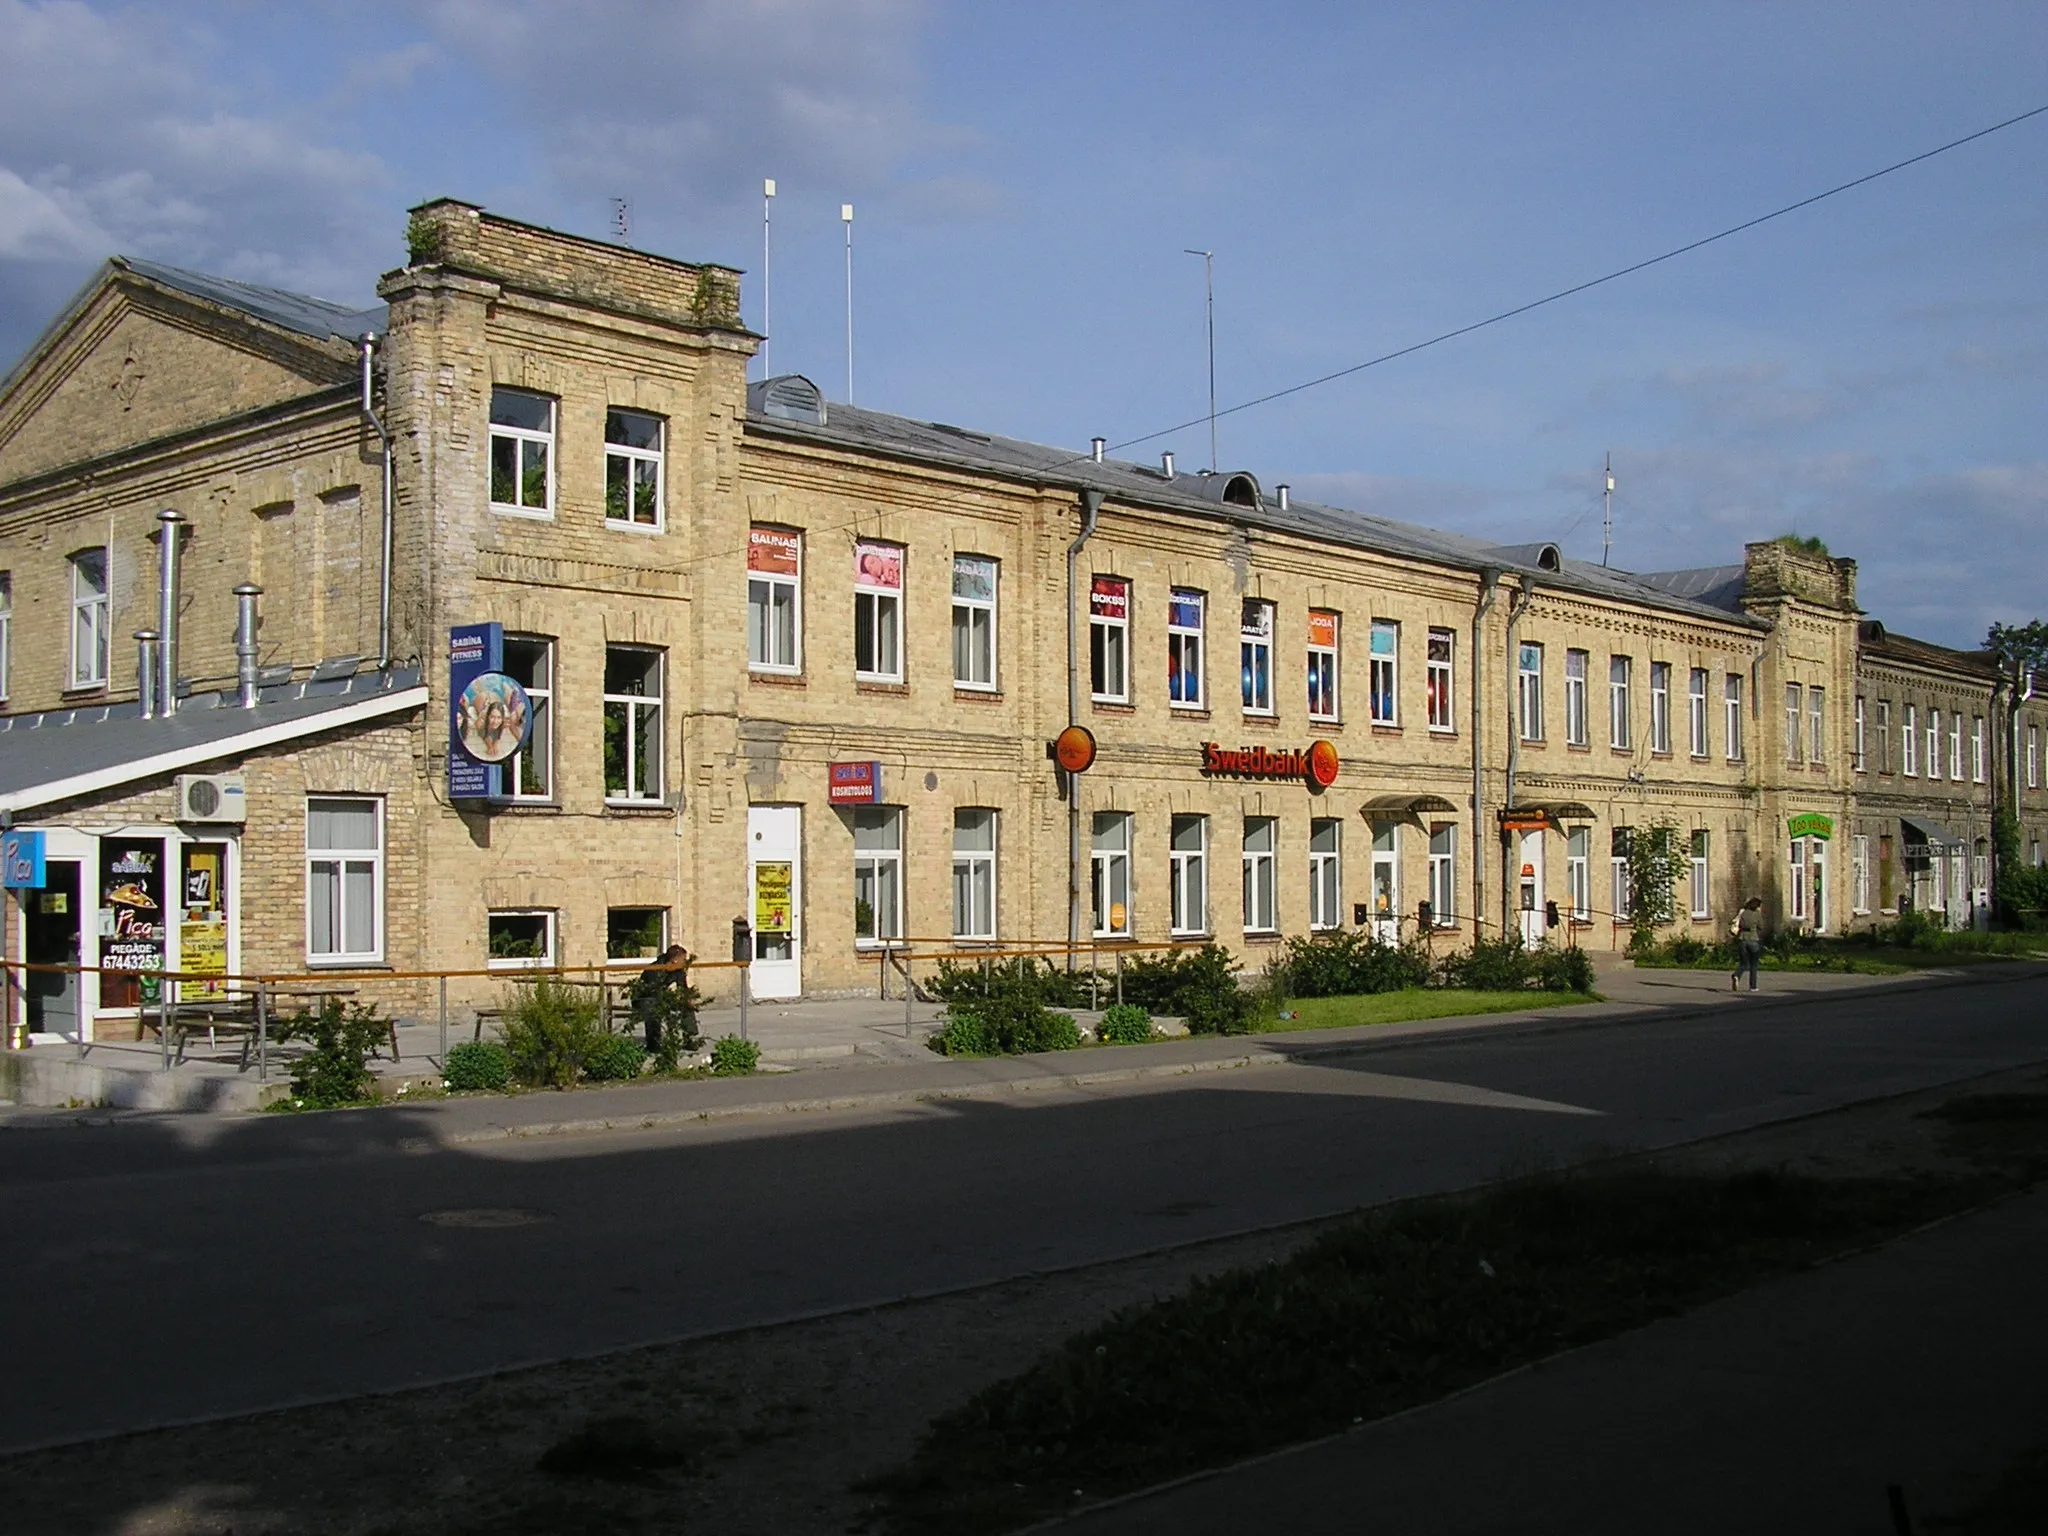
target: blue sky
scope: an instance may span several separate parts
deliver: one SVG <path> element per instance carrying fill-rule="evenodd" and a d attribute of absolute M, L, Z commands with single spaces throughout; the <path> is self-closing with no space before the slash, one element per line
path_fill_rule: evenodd
<path fill-rule="evenodd" d="M 1637 260 L 2048 101 L 2048 9 L 2033 3 L 1830 3 L 972 6 L 893 0 L 541 4 L 527 0 L 93 5 L 0 0 L 0 355 L 12 360 L 105 254 L 121 251 L 357 301 L 402 257 L 404 208 L 439 194 L 586 234 L 607 233 L 613 196 L 630 197 L 635 244 L 747 268 L 748 316 L 759 323 L 760 178 L 776 177 L 772 363 L 845 393 L 840 202 L 856 204 L 857 399 L 865 405 L 1075 446 L 1136 438 L 1203 413 L 1202 247 L 1216 251 L 1218 394 L 1226 405 L 1354 362 Z M 1742 541 L 1797 528 L 1860 560 L 1863 604 L 1896 629 L 1967 646 L 1994 620 L 2048 615 L 2048 460 L 2041 403 L 2048 380 L 2048 116 L 1647 273 L 1221 424 L 1221 461 L 1326 500 L 1508 540 L 1562 537 L 1573 554 L 1599 558 L 1601 457 L 1616 463 L 1615 563 L 1643 570 L 1735 561 Z M 1207 429 L 1197 427 L 1129 451 L 1206 463 Z"/>

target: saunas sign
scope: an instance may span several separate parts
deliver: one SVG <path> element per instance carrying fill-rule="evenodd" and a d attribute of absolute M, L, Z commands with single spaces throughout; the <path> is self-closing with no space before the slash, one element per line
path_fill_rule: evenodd
<path fill-rule="evenodd" d="M 1326 740 L 1319 740 L 1302 749 L 1273 749 L 1262 746 L 1228 749 L 1215 742 L 1203 743 L 1201 770 L 1204 775 L 1277 780 L 1303 779 L 1315 790 L 1329 789 L 1338 775 L 1340 760 L 1335 746 Z"/>

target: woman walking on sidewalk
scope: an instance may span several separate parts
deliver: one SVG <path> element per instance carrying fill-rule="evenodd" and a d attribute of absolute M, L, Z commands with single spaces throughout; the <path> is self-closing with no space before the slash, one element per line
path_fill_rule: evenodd
<path fill-rule="evenodd" d="M 1731 991 L 1736 990 L 1742 974 L 1747 970 L 1749 991 L 1758 991 L 1759 964 L 1763 945 L 1762 899 L 1753 895 L 1744 904 L 1730 928 L 1730 935 L 1737 940 L 1737 966 L 1731 977 Z"/>

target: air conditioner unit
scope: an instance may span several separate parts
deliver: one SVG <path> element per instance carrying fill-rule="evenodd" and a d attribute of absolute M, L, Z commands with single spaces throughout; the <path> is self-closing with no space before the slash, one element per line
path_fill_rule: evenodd
<path fill-rule="evenodd" d="M 180 775 L 174 781 L 177 804 L 177 819 L 182 822 L 243 823 L 247 820 L 247 796 L 244 776 L 240 774 Z"/>

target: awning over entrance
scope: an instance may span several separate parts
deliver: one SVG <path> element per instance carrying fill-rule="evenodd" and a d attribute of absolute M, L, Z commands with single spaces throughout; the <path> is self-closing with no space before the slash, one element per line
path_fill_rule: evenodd
<path fill-rule="evenodd" d="M 1372 797 L 1361 808 L 1361 814 L 1369 821 L 1419 820 L 1426 815 L 1444 816 L 1457 814 L 1458 807 L 1451 801 L 1441 796 L 1429 793 L 1392 793 Z"/>
<path fill-rule="evenodd" d="M 1909 835 L 1907 842 L 1917 840 L 1937 849 L 1965 846 L 1965 840 L 1956 836 L 1940 824 L 1923 817 L 1903 815 L 1899 819 Z"/>

